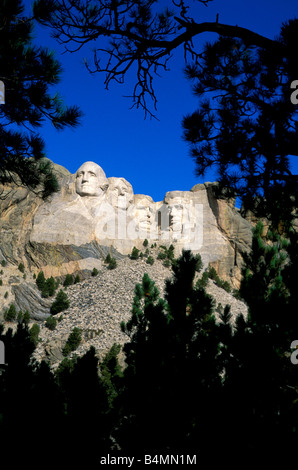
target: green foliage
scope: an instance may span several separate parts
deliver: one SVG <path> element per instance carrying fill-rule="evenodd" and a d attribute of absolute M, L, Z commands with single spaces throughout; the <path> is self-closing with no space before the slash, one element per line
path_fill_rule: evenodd
<path fill-rule="evenodd" d="M 57 286 L 57 284 L 54 278 L 51 275 L 51 277 L 45 280 L 42 287 L 41 292 L 42 297 L 47 298 L 47 297 L 51 297 L 55 294 Z"/>
<path fill-rule="evenodd" d="M 28 325 L 31 319 L 31 318 L 30 314 L 28 310 L 26 310 L 23 315 L 23 323 L 27 325 Z"/>
<path fill-rule="evenodd" d="M 198 281 L 198 286 L 202 288 L 206 288 L 208 284 L 209 275 L 207 271 L 204 271 L 201 277 Z"/>
<path fill-rule="evenodd" d="M 69 344 L 67 343 L 66 343 L 63 348 L 62 351 L 63 356 L 65 356 L 65 357 L 69 355 L 71 353 L 71 349 Z"/>
<path fill-rule="evenodd" d="M 34 323 L 31 328 L 30 331 L 30 338 L 32 342 L 36 347 L 39 341 L 39 338 L 40 328 L 38 324 Z"/>
<path fill-rule="evenodd" d="M 214 267 L 210 266 L 209 267 L 207 273 L 209 278 L 213 280 L 217 286 L 223 289 L 227 292 L 230 293 L 232 289 L 230 284 L 226 281 L 222 280 L 218 275 Z"/>
<path fill-rule="evenodd" d="M 115 258 L 111 257 L 109 263 L 107 267 L 111 270 L 116 268 L 117 266 L 117 262 Z"/>
<path fill-rule="evenodd" d="M 43 287 L 44 289 L 45 281 L 45 277 L 43 271 L 40 271 L 37 276 L 36 280 L 36 284 L 39 290 L 42 291 Z"/>
<path fill-rule="evenodd" d="M 69 307 L 70 303 L 66 293 L 61 289 L 60 289 L 57 294 L 55 299 L 51 306 L 50 311 L 52 315 L 55 315 L 60 312 L 65 310 Z"/>
<path fill-rule="evenodd" d="M 0 286 L 4 285 L 3 284 L 3 280 L 1 278 L 0 280 Z"/>
<path fill-rule="evenodd" d="M 297 109 L 291 102 L 287 88 L 298 72 L 295 61 L 294 40 L 297 36 L 298 24 L 297 18 L 282 24 L 279 35 L 273 43 L 257 47 L 249 46 L 244 38 L 223 36 L 212 43 L 206 43 L 201 56 L 200 66 L 188 64 L 186 72 L 194 84 L 195 95 L 199 98 L 199 109 L 185 117 L 183 123 L 185 140 L 191 145 L 191 154 L 195 160 L 198 174 L 203 176 L 207 169 L 213 168 L 218 174 L 220 188 L 232 188 L 230 195 L 235 194 L 243 200 L 246 209 L 250 208 L 259 215 L 268 217 L 277 226 L 282 219 L 287 224 L 293 217 L 293 208 L 297 207 L 297 195 L 295 179 L 291 174 L 289 155 L 295 146 L 296 132 L 292 126 L 297 120 Z M 263 100 L 256 100 L 255 96 L 262 96 Z M 251 109 L 248 116 L 246 112 L 247 108 Z M 243 165 L 244 159 L 246 163 L 245 169 Z M 245 109 L 242 102 L 246 103 Z"/>
<path fill-rule="evenodd" d="M 74 279 L 72 274 L 66 274 L 66 276 L 64 280 L 63 285 L 65 287 L 67 287 L 74 284 Z"/>
<path fill-rule="evenodd" d="M 27 430 L 33 418 L 32 430 L 37 424 L 51 421 L 57 432 L 73 443 L 89 448 L 91 441 L 95 446 L 94 463 L 98 457 L 98 441 L 111 452 L 117 444 L 123 453 L 146 444 L 147 452 L 182 452 L 187 451 L 198 452 L 210 462 L 214 443 L 210 436 L 220 421 L 225 423 L 225 430 L 217 444 L 221 459 L 232 438 L 236 445 L 234 453 L 241 458 L 248 448 L 254 458 L 262 455 L 267 458 L 273 440 L 283 451 L 287 448 L 289 437 L 292 443 L 298 443 L 297 431 L 295 427 L 297 412 L 297 373 L 289 357 L 289 345 L 297 330 L 297 313 L 298 298 L 296 276 L 298 261 L 297 245 L 298 234 L 294 232 L 286 242 L 280 235 L 271 233 L 265 238 L 257 225 L 254 235 L 252 251 L 247 256 L 242 289 L 249 311 L 247 320 L 241 315 L 232 323 L 230 307 L 218 304 L 216 311 L 219 321 L 215 321 L 213 300 L 195 280 L 197 269 L 197 258 L 190 252 L 185 250 L 172 266 L 173 276 L 166 281 L 164 299 L 147 273 L 136 286 L 130 319 L 120 327 L 129 338 L 124 347 L 126 366 L 122 371 L 118 360 L 122 356 L 120 345 L 114 345 L 99 365 L 93 348 L 83 356 L 63 360 L 53 375 L 46 366 L 32 361 L 32 353 L 38 340 L 37 328 L 34 335 L 25 324 L 18 324 L 15 333 L 0 326 L 0 339 L 5 343 L 8 367 L 0 377 L 0 430 L 4 430 L 4 423 L 9 417 L 12 428 L 9 434 L 3 433 L 5 447 L 11 441 L 16 429 Z M 78 346 L 81 334 L 78 328 L 72 331 L 62 353 L 68 354 Z M 97 417 L 98 430 L 95 436 L 88 429 L 94 421 Z M 18 399 L 20 382 L 26 407 Z M 78 428 L 86 430 L 76 438 Z"/>
<path fill-rule="evenodd" d="M 92 276 L 94 277 L 98 275 L 99 274 L 99 270 L 98 272 L 97 268 L 94 267 L 91 273 Z"/>
<path fill-rule="evenodd" d="M 260 221 L 255 228 L 253 236 L 252 249 L 250 253 L 244 255 L 245 263 L 245 267 L 243 270 L 243 280 L 239 290 L 241 297 L 251 306 L 251 313 L 254 317 L 258 312 L 263 311 L 262 315 L 259 313 L 263 318 L 268 308 L 268 304 L 272 304 L 284 310 L 284 316 L 286 316 L 286 311 L 285 306 L 281 307 L 288 298 L 290 293 L 287 285 L 288 279 L 284 279 L 284 272 L 287 273 L 290 268 L 286 268 L 289 261 L 289 250 L 292 245 L 289 244 L 289 240 L 282 238 L 278 233 L 269 231 L 266 238 L 263 235 L 263 225 Z M 293 322 L 289 320 L 289 326 Z"/>
<path fill-rule="evenodd" d="M 131 258 L 129 259 L 136 260 L 139 258 L 140 254 L 140 250 L 135 247 L 133 247 L 130 257 Z"/>
<path fill-rule="evenodd" d="M 23 324 L 28 325 L 31 319 L 30 313 L 27 309 L 24 313 L 21 311 L 19 311 L 17 318 L 17 322 Z"/>
<path fill-rule="evenodd" d="M 157 259 L 160 260 L 165 260 L 167 257 L 166 252 L 159 252 L 157 256 Z"/>
<path fill-rule="evenodd" d="M 14 304 L 11 304 L 9 308 L 4 312 L 4 317 L 5 321 L 10 322 L 12 322 L 16 320 L 17 316 L 17 312 Z"/>
<path fill-rule="evenodd" d="M 168 247 L 167 247 L 163 245 L 159 246 L 160 250 L 157 256 L 158 261 L 159 260 L 163 260 L 163 264 L 165 267 L 169 267 L 175 262 L 174 255 L 174 251 L 175 249 L 173 245 L 172 244 Z"/>
<path fill-rule="evenodd" d="M 18 268 L 21 273 L 24 273 L 25 269 L 25 267 L 23 263 L 19 263 Z"/>
<path fill-rule="evenodd" d="M 148 256 L 148 257 L 146 261 L 147 264 L 152 265 L 154 264 L 154 258 L 152 256 Z"/>
<path fill-rule="evenodd" d="M 7 265 L 7 261 L 6 260 L 2 260 L 1 262 L 1 266 L 4 267 L 8 266 Z"/>
<path fill-rule="evenodd" d="M 114 405 L 116 399 L 119 393 L 119 389 L 121 385 L 121 378 L 123 377 L 123 373 L 119 363 L 118 357 L 122 347 L 118 344 L 114 343 L 110 350 L 105 356 L 100 365 L 101 381 L 106 392 L 109 408 L 112 409 Z"/>
<path fill-rule="evenodd" d="M 112 254 L 108 253 L 105 259 L 105 263 L 108 264 L 107 268 L 111 270 L 116 268 L 117 266 L 117 262 L 115 258 L 110 255 Z"/>
<path fill-rule="evenodd" d="M 55 329 L 57 325 L 57 319 L 51 315 L 52 316 L 50 316 L 46 319 L 45 326 L 52 331 L 55 330 Z"/>
<path fill-rule="evenodd" d="M 173 279 L 166 282 L 166 297 L 162 300 L 153 281 L 145 274 L 141 284 L 136 285 L 131 318 L 126 324 L 122 324 L 122 330 L 130 337 L 130 341 L 124 345 L 127 366 L 124 370 L 124 392 L 119 397 L 123 410 L 122 416 L 128 418 L 121 421 L 119 440 L 120 445 L 130 449 L 127 432 L 130 427 L 132 443 L 138 447 L 144 439 L 148 449 L 174 449 L 179 441 L 180 448 L 187 448 L 187 440 L 190 432 L 195 443 L 196 441 L 194 428 L 189 423 L 197 423 L 195 416 L 199 409 L 207 406 L 209 413 L 213 402 L 209 393 L 213 386 L 219 386 L 220 382 L 215 363 L 219 345 L 216 325 L 212 314 L 213 310 L 213 301 L 202 289 L 194 287 L 197 259 L 189 252 L 185 251 L 173 266 Z M 175 405 L 177 401 L 179 395 L 179 410 Z M 198 399 L 198 395 L 203 401 L 202 405 Z M 170 393 L 175 389 L 175 394 Z"/>
<path fill-rule="evenodd" d="M 81 342 L 82 338 L 80 329 L 76 327 L 74 327 L 68 338 L 66 343 L 62 351 L 63 355 L 66 356 L 71 352 L 76 350 Z"/>
<path fill-rule="evenodd" d="M 167 268 L 171 267 L 171 261 L 168 259 L 164 259 L 163 263 L 162 263 L 164 267 L 169 267 Z"/>
<path fill-rule="evenodd" d="M 7 464 L 13 459 L 14 463 L 29 463 L 30 456 L 26 456 L 26 451 L 30 446 L 36 425 L 44 428 L 42 433 L 36 433 L 34 439 L 37 446 L 35 450 L 35 457 L 41 459 L 44 454 L 44 440 L 49 441 L 52 437 L 54 428 L 56 438 L 64 442 L 66 449 L 62 448 L 58 459 L 73 464 L 86 462 L 95 463 L 98 458 L 96 443 L 100 442 L 106 449 L 112 448 L 109 441 L 113 413 L 109 409 L 107 396 L 98 374 L 98 361 L 92 348 L 82 357 L 71 360 L 66 358 L 53 373 L 47 363 L 33 360 L 32 355 L 36 347 L 32 341 L 29 329 L 26 324 L 18 324 L 16 330 L 8 329 L 5 334 L 2 326 L 0 326 L 0 339 L 5 345 L 6 364 L 5 369 L 1 367 L 0 385 L 0 428 L 2 439 L 2 444 L 9 454 L 8 459 L 3 453 L 1 462 Z M 77 447 L 81 446 L 84 454 L 73 457 L 68 453 L 71 445 Z M 18 452 L 14 457 L 15 447 L 14 437 L 16 428 L 23 435 L 18 445 Z M 54 466 L 57 457 L 50 453 L 47 457 L 47 462 Z M 98 424 L 98 431 L 94 434 L 94 418 Z M 77 429 L 84 429 L 84 433 L 77 434 Z M 87 457 L 85 450 L 91 445 Z"/>
<path fill-rule="evenodd" d="M 7 297 L 8 299 L 8 294 L 9 296 L 8 291 L 6 291 L 4 295 L 5 300 Z"/>
<path fill-rule="evenodd" d="M 143 246 L 146 248 L 147 248 L 149 243 L 147 239 L 146 238 L 143 242 Z"/>
<path fill-rule="evenodd" d="M 109 252 L 106 257 L 104 262 L 107 264 L 109 264 L 112 258 L 111 254 Z"/>
<path fill-rule="evenodd" d="M 211 279 L 215 281 L 218 279 L 218 275 L 214 267 L 210 266 L 209 265 L 208 271 L 208 275 L 209 279 Z"/>
<path fill-rule="evenodd" d="M 76 106 L 66 108 L 56 92 L 52 97 L 49 92 L 51 86 L 59 82 L 61 71 L 60 65 L 55 59 L 53 53 L 44 48 L 32 45 L 33 31 L 33 21 L 24 15 L 24 7 L 20 1 L 7 2 L 1 1 L 1 30 L 0 53 L 2 73 L 1 77 L 5 85 L 6 104 L 1 107 L 1 151 L 2 159 L 0 171 L 0 180 L 2 184 L 18 180 L 13 176 L 18 175 L 20 183 L 31 188 L 42 188 L 44 198 L 58 188 L 58 183 L 52 169 L 50 161 L 44 159 L 44 143 L 41 137 L 36 133 L 36 129 L 46 119 L 52 123 L 56 129 L 62 129 L 68 126 L 74 126 L 78 124 L 81 113 Z"/>
<path fill-rule="evenodd" d="M 75 277 L 74 282 L 74 284 L 76 284 L 80 282 L 80 277 L 78 273 Z"/>

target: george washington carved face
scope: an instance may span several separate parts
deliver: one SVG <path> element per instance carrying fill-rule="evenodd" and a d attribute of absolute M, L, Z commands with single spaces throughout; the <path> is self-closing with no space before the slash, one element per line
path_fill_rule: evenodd
<path fill-rule="evenodd" d="M 76 177 L 76 191 L 81 197 L 88 196 L 101 196 L 108 186 L 108 181 L 104 172 L 100 166 L 93 162 L 86 162 L 77 170 Z"/>

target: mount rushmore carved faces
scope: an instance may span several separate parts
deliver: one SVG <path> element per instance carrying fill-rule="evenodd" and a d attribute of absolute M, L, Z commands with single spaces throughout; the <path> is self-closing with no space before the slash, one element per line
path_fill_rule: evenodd
<path fill-rule="evenodd" d="M 108 178 L 109 186 L 107 193 L 107 200 L 109 204 L 116 208 L 123 209 L 127 209 L 133 202 L 134 195 L 132 185 L 127 181 L 124 178 L 110 177 Z"/>
<path fill-rule="evenodd" d="M 75 185 L 77 194 L 83 197 L 86 196 L 90 196 L 97 197 L 102 195 L 107 189 L 109 185 L 108 181 L 104 172 L 100 166 L 93 162 L 86 162 L 77 170 L 76 177 L 76 181 Z"/>

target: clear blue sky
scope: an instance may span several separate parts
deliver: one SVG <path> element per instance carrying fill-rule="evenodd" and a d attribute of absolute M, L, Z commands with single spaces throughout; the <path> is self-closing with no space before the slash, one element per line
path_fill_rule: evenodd
<path fill-rule="evenodd" d="M 107 176 L 125 177 L 132 185 L 135 193 L 150 194 L 155 201 L 162 200 L 166 192 L 172 190 L 188 190 L 197 183 L 216 180 L 214 174 L 210 173 L 202 180 L 194 175 L 195 165 L 188 152 L 188 147 L 182 138 L 181 120 L 184 115 L 196 109 L 196 100 L 191 93 L 191 84 L 184 77 L 183 71 L 184 63 L 182 49 L 177 50 L 169 63 L 170 71 L 155 79 L 155 87 L 158 100 L 157 115 L 160 121 L 145 119 L 143 110 L 129 109 L 132 103 L 125 95 L 131 94 L 133 83 L 133 77 L 128 77 L 124 85 L 113 84 L 108 92 L 104 86 L 104 75 L 98 74 L 90 75 L 83 64 L 83 56 L 92 59 L 92 54 L 88 46 L 79 54 L 62 54 L 63 49 L 50 36 L 49 30 L 42 28 L 36 28 L 36 42 L 54 51 L 64 70 L 60 84 L 55 88 L 69 105 L 77 104 L 85 114 L 80 127 L 57 132 L 50 124 L 45 124 L 39 132 L 46 141 L 46 149 L 48 158 L 65 167 L 73 174 L 84 161 L 90 160 L 99 164 L 104 170 Z M 294 0 L 214 0 L 207 8 L 197 2 L 195 20 L 200 21 L 214 21 L 218 12 L 220 23 L 235 24 L 245 27 L 272 38 L 278 33 L 282 22 L 291 18 L 298 17 L 298 2 Z M 217 39 L 216 35 L 206 35 L 201 36 L 201 43 L 212 38 Z M 26 11 L 30 12 L 31 0 L 25 0 Z M 158 3 L 163 6 L 171 5 L 170 1 L 163 0 Z"/>

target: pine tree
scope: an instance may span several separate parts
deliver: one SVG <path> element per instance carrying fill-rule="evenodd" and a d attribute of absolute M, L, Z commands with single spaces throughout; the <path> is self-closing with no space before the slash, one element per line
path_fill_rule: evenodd
<path fill-rule="evenodd" d="M 114 406 L 116 400 L 121 386 L 121 378 L 123 377 L 123 373 L 119 363 L 118 357 L 121 349 L 120 345 L 115 343 L 108 352 L 105 356 L 100 364 L 101 380 L 103 385 L 106 390 L 108 401 L 110 411 Z"/>
<path fill-rule="evenodd" d="M 63 355 L 67 356 L 69 353 L 76 350 L 81 342 L 82 338 L 81 330 L 79 328 L 75 327 L 74 327 L 70 334 L 62 351 Z"/>
<path fill-rule="evenodd" d="M 32 460 L 32 456 L 28 451 L 32 441 L 32 435 L 35 434 L 35 443 L 34 458 L 39 460 L 44 454 L 44 442 L 50 442 L 55 429 L 55 436 L 60 440 L 63 436 L 64 409 L 60 392 L 48 365 L 33 360 L 32 355 L 35 349 L 28 326 L 24 323 L 19 323 L 15 332 L 9 330 L 4 334 L 0 326 L 0 340 L 4 341 L 7 364 L 0 377 L 0 432 L 3 445 L 6 449 L 2 456 L 1 463 L 19 466 Z M 54 463 L 55 457 L 50 451 L 47 459 L 49 463 Z M 18 452 L 16 452 L 16 429 L 22 437 L 17 444 Z M 62 462 L 64 457 L 62 450 L 61 455 Z M 36 429 L 43 429 L 39 434 Z"/>
<path fill-rule="evenodd" d="M 107 266 L 109 270 L 112 270 L 116 268 L 117 266 L 117 262 L 115 258 L 114 257 L 110 257 L 108 264 L 108 266 Z"/>
<path fill-rule="evenodd" d="M 57 326 L 57 322 L 56 318 L 54 318 L 51 314 L 46 320 L 45 325 L 47 328 L 51 330 L 55 330 L 56 326 Z"/>
<path fill-rule="evenodd" d="M 33 24 L 32 20 L 24 16 L 24 7 L 21 0 L 1 0 L 0 37 L 0 65 L 1 73 L 0 78 L 5 86 L 5 103 L 1 105 L 0 140 L 0 183 L 6 183 L 15 182 L 23 184 L 33 189 L 42 184 L 44 198 L 58 187 L 58 183 L 52 171 L 50 162 L 44 159 L 44 143 L 41 137 L 35 132 L 36 128 L 40 127 L 44 119 L 48 120 L 58 129 L 62 129 L 67 126 L 76 126 L 81 114 L 77 107 L 65 107 L 61 99 L 57 94 L 51 96 L 49 88 L 59 82 L 61 71 L 60 65 L 54 58 L 53 54 L 44 48 L 32 45 Z M 29 132 L 24 132 L 25 127 Z"/>
<path fill-rule="evenodd" d="M 42 295 L 42 297 L 51 297 L 55 294 L 56 288 L 56 283 L 55 279 L 51 276 L 51 277 L 45 280 L 41 291 Z"/>
<path fill-rule="evenodd" d="M 130 342 L 124 345 L 127 366 L 124 371 L 123 391 L 119 398 L 122 405 L 125 418 L 122 422 L 117 436 L 120 446 L 130 451 L 134 445 L 135 451 L 163 452 L 168 451 L 179 452 L 194 447 L 197 439 L 205 439 L 200 422 L 206 426 L 215 413 L 213 400 L 220 385 L 220 367 L 216 362 L 219 346 L 217 328 L 213 314 L 213 302 L 203 289 L 193 285 L 198 259 L 186 250 L 173 266 L 173 280 L 167 280 L 165 300 L 161 299 L 153 281 L 145 274 L 141 284 L 136 285 L 131 320 L 126 324 L 122 324 L 122 330 L 130 336 Z M 128 427 L 130 431 L 128 442 Z"/>
<path fill-rule="evenodd" d="M 31 328 L 30 331 L 30 339 L 36 347 L 39 341 L 40 326 L 36 323 L 34 323 Z"/>
<path fill-rule="evenodd" d="M 288 283 L 292 276 L 288 276 L 289 270 L 298 267 L 296 251 L 288 240 L 282 238 L 279 234 L 270 231 L 264 236 L 264 226 L 259 222 L 254 231 L 252 250 L 246 256 L 246 266 L 243 272 L 243 279 L 240 290 L 241 294 L 248 306 L 248 316 L 246 320 L 241 316 L 237 319 L 235 331 L 226 340 L 223 336 L 221 350 L 224 354 L 225 375 L 224 380 L 224 402 L 227 413 L 222 410 L 221 420 L 229 420 L 229 438 L 234 441 L 239 457 L 249 448 L 252 458 L 265 458 L 274 446 L 279 456 L 291 451 L 291 445 L 295 447 L 298 437 L 295 424 L 297 419 L 297 377 L 289 358 L 290 343 L 297 333 L 297 306 L 292 282 Z M 223 439 L 223 449 L 228 443 Z"/>
<path fill-rule="evenodd" d="M 17 317 L 17 312 L 14 304 L 11 304 L 9 308 L 8 308 L 4 314 L 4 317 L 5 321 L 10 322 L 15 321 Z"/>
<path fill-rule="evenodd" d="M 140 250 L 135 247 L 133 247 L 130 257 L 131 258 L 129 259 L 136 260 L 139 258 L 140 254 Z"/>
<path fill-rule="evenodd" d="M 51 306 L 50 310 L 52 315 L 55 315 L 60 312 L 65 310 L 69 307 L 70 303 L 66 293 L 61 289 L 60 289 L 56 296 L 55 300 L 54 301 Z"/>
<path fill-rule="evenodd" d="M 45 277 L 43 271 L 40 271 L 37 276 L 36 280 L 36 284 L 39 290 L 42 291 L 43 288 L 45 284 Z"/>
<path fill-rule="evenodd" d="M 74 284 L 74 279 L 72 275 L 70 274 L 66 274 L 66 276 L 64 280 L 63 285 L 65 287 L 67 287 Z"/>
<path fill-rule="evenodd" d="M 111 451 L 111 443 L 110 441 L 111 429 L 108 400 L 105 388 L 99 376 L 99 361 L 96 355 L 95 347 L 91 347 L 82 357 L 78 357 L 73 360 L 65 359 L 56 372 L 57 381 L 60 389 L 63 393 L 65 418 L 63 431 L 65 435 L 65 453 L 73 464 L 78 461 L 81 464 L 95 465 L 98 460 L 99 450 L 104 453 Z M 69 446 L 80 449 L 71 456 L 69 452 Z M 96 421 L 97 425 L 93 426 Z"/>

